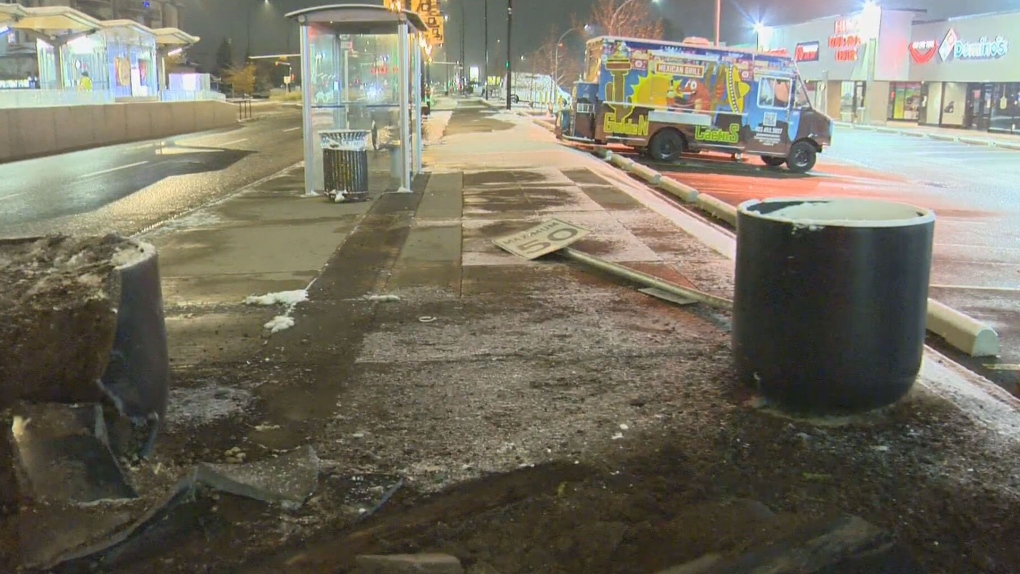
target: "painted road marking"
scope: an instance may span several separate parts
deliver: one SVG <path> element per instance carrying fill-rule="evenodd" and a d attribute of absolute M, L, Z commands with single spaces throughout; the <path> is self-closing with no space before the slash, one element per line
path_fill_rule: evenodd
<path fill-rule="evenodd" d="M 964 285 L 931 284 L 929 288 L 940 289 L 973 290 L 983 291 L 1006 292 L 1020 292 L 1020 287 L 996 287 L 986 286 Z"/>
<path fill-rule="evenodd" d="M 297 126 L 299 127 L 295 127 L 282 130 L 285 132 L 289 132 L 299 130 L 303 128 L 301 126 Z"/>
<path fill-rule="evenodd" d="M 1020 364 L 985 364 L 984 367 L 991 370 L 1002 371 L 1020 371 Z"/>
<path fill-rule="evenodd" d="M 102 175 L 143 165 L 149 163 L 149 161 L 141 161 L 138 162 L 105 170 L 103 170 L 80 176 L 80 179 L 88 178 L 100 175 Z"/>
<path fill-rule="evenodd" d="M 240 143 L 248 140 L 248 138 L 244 138 L 240 139 L 220 144 L 223 148 L 224 147 Z"/>

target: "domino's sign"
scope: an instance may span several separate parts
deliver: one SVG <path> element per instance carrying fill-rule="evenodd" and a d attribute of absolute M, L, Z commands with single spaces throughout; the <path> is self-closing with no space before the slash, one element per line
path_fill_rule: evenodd
<path fill-rule="evenodd" d="M 997 59 L 1007 55 L 1010 47 L 1010 42 L 1002 36 L 991 38 L 983 35 L 978 41 L 966 41 L 960 38 L 954 29 L 950 29 L 941 43 L 938 52 L 943 62 L 951 58 L 958 60 L 984 60 Z"/>

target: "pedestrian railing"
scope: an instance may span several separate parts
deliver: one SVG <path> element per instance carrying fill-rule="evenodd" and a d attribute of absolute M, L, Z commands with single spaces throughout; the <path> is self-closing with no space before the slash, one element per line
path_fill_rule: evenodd
<path fill-rule="evenodd" d="M 250 98 L 246 100 L 238 100 L 238 121 L 242 121 L 252 118 L 252 102 Z"/>

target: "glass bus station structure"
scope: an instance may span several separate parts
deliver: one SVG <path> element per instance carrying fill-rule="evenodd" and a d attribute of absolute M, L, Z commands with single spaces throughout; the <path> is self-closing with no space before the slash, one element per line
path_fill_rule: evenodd
<path fill-rule="evenodd" d="M 418 14 L 410 11 L 396 11 L 373 5 L 332 5 L 300 10 L 286 15 L 299 23 L 302 61 L 305 186 L 308 193 L 327 193 L 324 171 L 324 151 L 335 145 L 370 148 L 378 159 L 380 151 L 387 152 L 383 157 L 386 161 L 374 160 L 369 163 L 370 180 L 387 182 L 387 192 L 393 177 L 400 191 L 410 191 L 412 176 L 422 171 L 422 147 L 421 122 L 414 119 L 421 113 L 421 56 L 420 43 L 427 28 Z"/>
<path fill-rule="evenodd" d="M 48 7 L 26 8 L 16 4 L 0 4 L 0 29 L 4 34 L 19 33 L 36 41 L 37 51 L 38 77 L 0 78 L 0 108 L 49 106 L 84 105 L 137 101 L 158 101 L 166 88 L 165 59 L 171 52 L 194 44 L 200 39 L 175 28 L 152 29 L 131 20 L 101 21 L 69 7 Z M 192 95 L 175 93 L 171 99 L 178 101 L 186 99 L 210 99 L 209 95 L 202 90 L 195 90 Z"/>

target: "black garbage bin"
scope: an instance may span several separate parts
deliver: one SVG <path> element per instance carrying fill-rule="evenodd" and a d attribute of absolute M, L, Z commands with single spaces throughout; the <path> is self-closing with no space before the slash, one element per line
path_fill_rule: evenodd
<path fill-rule="evenodd" d="M 368 130 L 346 130 L 331 130 L 319 132 L 322 145 L 324 181 L 325 192 L 343 192 L 348 195 L 368 193 L 368 156 L 366 140 L 370 133 Z"/>
<path fill-rule="evenodd" d="M 774 199 L 747 201 L 738 207 L 736 275 L 732 337 L 736 368 L 740 380 L 757 388 L 766 399 L 790 410 L 823 414 L 858 412 L 892 404 L 909 391 L 919 371 L 922 360 L 935 215 L 930 210 L 903 204 L 857 199 Z"/>

